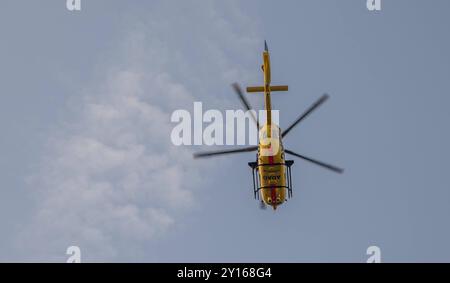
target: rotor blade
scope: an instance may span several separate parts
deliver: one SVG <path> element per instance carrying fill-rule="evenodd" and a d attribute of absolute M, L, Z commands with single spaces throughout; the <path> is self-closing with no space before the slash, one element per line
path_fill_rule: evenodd
<path fill-rule="evenodd" d="M 311 158 L 301 155 L 289 150 L 285 149 L 285 152 L 289 154 L 293 155 L 318 165 L 333 171 L 337 173 L 343 173 L 344 170 L 340 168 L 323 162 L 315 160 Z"/>
<path fill-rule="evenodd" d="M 226 150 L 216 151 L 204 152 L 194 153 L 194 158 L 211 157 L 211 156 L 229 154 L 235 153 L 250 152 L 255 151 L 259 148 L 257 146 L 254 146 L 250 147 L 236 149 Z"/>
<path fill-rule="evenodd" d="M 329 94 L 325 94 L 320 98 L 303 113 L 299 118 L 286 129 L 282 132 L 282 137 L 286 136 L 295 126 L 305 118 L 322 104 L 329 98 Z"/>
<path fill-rule="evenodd" d="M 245 97 L 238 83 L 233 83 L 232 86 L 236 93 L 240 99 L 246 110 L 251 111 L 249 110 L 253 110 L 253 109 L 248 101 Z M 252 111 L 251 114 L 253 120 L 257 126 L 257 127 L 258 132 L 260 128 L 259 123 L 254 113 Z"/>

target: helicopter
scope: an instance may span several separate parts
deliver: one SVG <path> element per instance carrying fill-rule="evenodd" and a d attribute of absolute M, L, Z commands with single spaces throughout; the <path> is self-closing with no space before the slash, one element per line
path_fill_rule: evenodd
<path fill-rule="evenodd" d="M 290 131 L 320 106 L 330 97 L 327 93 L 323 95 L 302 114 L 288 127 L 282 131 L 278 125 L 272 121 L 271 92 L 282 91 L 288 91 L 288 86 L 284 85 L 271 85 L 271 80 L 270 57 L 267 42 L 265 41 L 262 55 L 263 59 L 263 63 L 261 67 L 263 72 L 264 86 L 251 86 L 246 88 L 247 93 L 264 93 L 265 100 L 266 122 L 261 128 L 255 116 L 252 114 L 253 121 L 255 122 L 259 131 L 259 141 L 258 145 L 235 149 L 194 153 L 194 158 L 202 158 L 235 153 L 252 152 L 257 151 L 256 157 L 256 161 L 247 163 L 252 170 L 254 199 L 260 200 L 261 209 L 268 205 L 275 209 L 293 196 L 292 191 L 292 179 L 291 168 L 294 163 L 294 160 L 286 160 L 285 154 L 291 155 L 302 159 L 337 173 L 343 173 L 343 169 L 297 153 L 288 149 L 284 148 L 282 141 Z M 233 83 L 232 86 L 246 110 L 248 111 L 253 110 L 238 83 Z"/>

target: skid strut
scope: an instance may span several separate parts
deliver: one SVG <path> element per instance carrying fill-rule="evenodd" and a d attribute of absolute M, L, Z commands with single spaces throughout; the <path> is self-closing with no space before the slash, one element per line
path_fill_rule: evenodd
<path fill-rule="evenodd" d="M 292 193 L 292 186 L 291 167 L 295 161 L 291 160 L 286 160 L 285 163 L 273 164 L 260 164 L 259 166 L 257 162 L 249 162 L 248 164 L 252 169 L 253 184 L 253 188 L 254 198 L 258 200 L 260 200 L 260 196 L 259 191 L 263 189 L 278 188 L 286 188 L 288 193 L 288 198 L 292 198 L 293 194 Z M 260 183 L 259 172 L 259 167 L 268 166 L 273 166 L 275 165 L 281 165 L 286 167 L 285 173 L 286 175 L 287 185 L 285 186 L 278 186 L 262 187 Z"/>

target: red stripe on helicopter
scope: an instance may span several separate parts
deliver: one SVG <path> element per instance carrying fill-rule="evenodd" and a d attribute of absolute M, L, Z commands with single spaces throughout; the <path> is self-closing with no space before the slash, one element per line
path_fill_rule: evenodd
<path fill-rule="evenodd" d="M 276 200 L 276 191 L 275 187 L 271 187 L 271 195 L 272 203 L 275 204 Z M 272 152 L 270 152 L 271 155 L 269 157 L 269 164 L 273 164 L 274 162 L 274 158 L 272 154 Z"/>

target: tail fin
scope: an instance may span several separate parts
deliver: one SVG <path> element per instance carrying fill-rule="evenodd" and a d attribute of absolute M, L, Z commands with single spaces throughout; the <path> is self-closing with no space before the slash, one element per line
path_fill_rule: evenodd
<path fill-rule="evenodd" d="M 284 91 L 288 91 L 288 86 L 286 85 L 282 85 L 278 86 L 269 86 L 269 91 L 271 92 Z M 262 86 L 250 86 L 252 87 L 247 87 L 246 90 L 248 93 L 263 92 L 264 92 L 264 87 Z"/>

